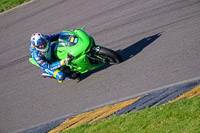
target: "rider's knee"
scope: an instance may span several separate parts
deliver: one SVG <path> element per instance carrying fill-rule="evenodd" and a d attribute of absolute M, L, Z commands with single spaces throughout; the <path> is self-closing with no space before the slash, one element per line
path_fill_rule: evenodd
<path fill-rule="evenodd" d="M 58 72 L 56 77 L 58 78 L 56 79 L 63 80 L 64 80 L 65 76 L 63 72 Z"/>

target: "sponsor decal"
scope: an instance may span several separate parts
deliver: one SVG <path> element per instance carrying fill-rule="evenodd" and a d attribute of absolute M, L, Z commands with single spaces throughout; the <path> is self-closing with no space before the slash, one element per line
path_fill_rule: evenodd
<path fill-rule="evenodd" d="M 59 67 L 61 66 L 56 66 L 52 68 L 50 69 L 53 70 L 60 68 Z"/>
<path fill-rule="evenodd" d="M 42 66 L 45 65 L 45 62 L 43 62 L 39 64 Z"/>
<path fill-rule="evenodd" d="M 71 37 L 70 40 L 70 42 L 74 42 L 74 37 Z"/>
<path fill-rule="evenodd" d="M 74 41 L 74 43 L 77 43 L 78 42 L 78 38 L 75 38 Z"/>

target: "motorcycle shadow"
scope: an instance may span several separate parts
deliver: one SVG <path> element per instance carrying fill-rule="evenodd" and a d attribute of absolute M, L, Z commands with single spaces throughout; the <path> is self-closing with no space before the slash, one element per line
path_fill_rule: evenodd
<path fill-rule="evenodd" d="M 162 33 L 158 33 L 158 34 L 153 35 L 146 38 L 144 38 L 141 40 L 131 45 L 126 48 L 121 50 L 122 49 L 115 51 L 121 55 L 123 60 L 122 63 L 126 61 L 140 53 L 144 48 L 148 46 L 152 43 L 162 35 Z M 92 74 L 103 70 L 108 68 L 109 67 L 113 65 L 106 64 L 105 65 L 101 67 L 91 71 L 83 74 L 78 78 L 78 82 L 79 82 L 85 79 L 91 75 Z"/>
<path fill-rule="evenodd" d="M 123 62 L 124 62 L 129 59 L 135 56 L 141 52 L 144 48 L 148 46 L 152 43 L 162 35 L 162 33 L 158 33 L 158 34 L 153 35 L 146 38 L 144 38 L 141 40 L 137 42 L 122 50 L 118 50 L 117 52 L 122 56 L 123 60 Z"/>

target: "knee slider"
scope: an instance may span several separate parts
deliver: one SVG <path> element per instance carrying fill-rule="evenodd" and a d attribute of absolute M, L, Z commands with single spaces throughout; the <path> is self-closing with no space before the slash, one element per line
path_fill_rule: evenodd
<path fill-rule="evenodd" d="M 58 72 L 58 75 L 57 73 L 59 80 L 63 80 L 64 78 L 63 72 Z"/>
<path fill-rule="evenodd" d="M 61 70 L 56 70 L 54 73 L 54 77 L 60 80 L 63 80 L 64 78 L 63 72 L 59 71 Z"/>
<path fill-rule="evenodd" d="M 63 75 L 59 75 L 59 79 L 63 79 Z"/>

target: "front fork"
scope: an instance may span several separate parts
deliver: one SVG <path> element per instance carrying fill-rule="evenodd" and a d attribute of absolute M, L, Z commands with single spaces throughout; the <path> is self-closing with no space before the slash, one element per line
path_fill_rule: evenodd
<path fill-rule="evenodd" d="M 101 48 L 101 46 L 97 45 L 94 47 L 95 54 L 98 54 Z"/>
<path fill-rule="evenodd" d="M 101 62 L 105 63 L 105 59 L 99 56 L 99 53 L 101 49 L 101 46 L 97 45 L 94 47 L 93 46 L 92 54 L 91 52 L 88 56 L 88 58 L 100 63 L 103 63 Z"/>

